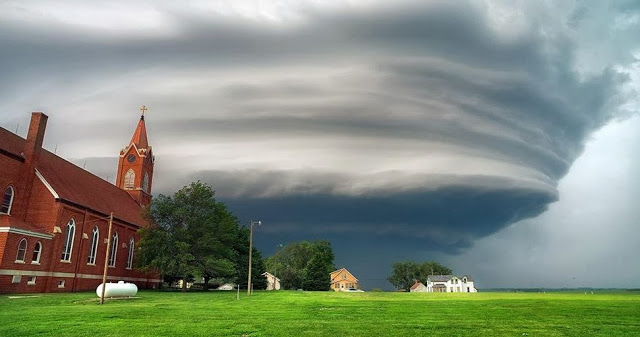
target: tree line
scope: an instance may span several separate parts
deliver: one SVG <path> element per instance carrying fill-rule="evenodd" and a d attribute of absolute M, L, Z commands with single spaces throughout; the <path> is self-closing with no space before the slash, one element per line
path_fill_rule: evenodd
<path fill-rule="evenodd" d="M 329 274 L 335 269 L 334 264 L 334 255 L 329 241 L 323 240 L 317 241 L 304 241 L 288 244 L 271 256 L 265 259 L 266 269 L 271 273 L 277 276 L 281 281 L 281 287 L 284 289 L 299 289 L 319 291 L 330 289 L 330 283 Z"/>
<path fill-rule="evenodd" d="M 162 273 L 165 281 L 183 280 L 182 285 L 184 291 L 188 281 L 203 278 L 203 289 L 207 289 L 211 280 L 215 280 L 219 283 L 229 282 L 246 284 L 247 280 L 249 253 L 249 228 L 241 225 L 238 220 L 227 208 L 225 204 L 215 199 L 215 192 L 212 187 L 199 181 L 182 188 L 171 196 L 161 195 L 154 198 L 143 214 L 151 226 L 141 229 L 136 264 L 140 269 Z M 329 274 L 333 269 L 334 254 L 328 241 L 303 241 L 286 245 L 272 257 L 266 259 L 268 270 L 260 252 L 254 247 L 252 253 L 252 282 L 254 289 L 265 289 L 268 281 L 262 274 L 267 270 L 280 277 L 282 289 L 329 290 Z"/>
<path fill-rule="evenodd" d="M 137 265 L 143 269 L 162 273 L 166 281 L 175 280 L 182 280 L 183 290 L 186 290 L 186 284 L 188 280 L 200 278 L 204 280 L 203 285 L 206 290 L 211 279 L 216 279 L 228 282 L 243 283 L 247 282 L 247 274 L 249 251 L 249 229 L 240 225 L 238 220 L 223 203 L 216 200 L 214 190 L 208 185 L 199 181 L 182 188 L 172 196 L 160 195 L 155 197 L 143 214 L 151 225 L 140 230 L 141 238 L 139 243 Z M 260 252 L 254 248 L 252 254 L 252 282 L 255 289 L 266 289 L 266 279 L 261 275 L 265 270 L 264 263 Z"/>
<path fill-rule="evenodd" d="M 434 261 L 418 263 L 410 261 L 402 261 L 393 263 L 392 268 L 392 275 L 387 280 L 398 289 L 409 291 L 411 286 L 415 283 L 416 280 L 424 284 L 426 284 L 429 275 L 448 275 L 452 274 L 452 270 Z"/>

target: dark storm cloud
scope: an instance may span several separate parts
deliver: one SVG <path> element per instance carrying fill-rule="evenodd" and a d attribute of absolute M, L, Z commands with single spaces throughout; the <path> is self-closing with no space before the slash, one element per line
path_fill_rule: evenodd
<path fill-rule="evenodd" d="M 157 160 L 153 190 L 167 194 L 196 178 L 210 182 L 240 217 L 259 217 L 282 233 L 326 233 L 336 240 L 358 235 L 362 245 L 376 240 L 372 237 L 421 238 L 429 249 L 459 249 L 518 220 L 539 215 L 557 198 L 555 186 L 581 151 L 588 135 L 614 117 L 622 100 L 618 90 L 628 79 L 606 66 L 587 77 L 573 67 L 580 46 L 569 27 L 582 27 L 590 12 L 559 18 L 549 9 L 529 12 L 516 26 L 494 24 L 491 10 L 467 1 L 345 7 L 339 11 L 303 6 L 298 11 L 299 21 L 280 24 L 170 6 L 157 6 L 164 28 L 147 36 L 139 31 L 108 33 L 54 24 L 50 28 L 0 20 L 1 93 L 6 106 L 21 106 L 8 98 L 34 84 L 73 100 L 72 112 L 83 116 L 74 133 L 51 131 L 68 149 L 75 139 L 87 139 L 74 150 L 94 149 L 110 138 L 107 131 L 84 131 L 100 128 L 111 118 L 121 127 L 123 114 L 104 107 L 100 119 L 82 115 L 94 100 L 131 102 L 142 99 L 156 109 L 147 120 Z M 84 94 L 79 98 L 63 91 L 71 87 Z M 62 111 L 66 101 L 55 106 Z"/>

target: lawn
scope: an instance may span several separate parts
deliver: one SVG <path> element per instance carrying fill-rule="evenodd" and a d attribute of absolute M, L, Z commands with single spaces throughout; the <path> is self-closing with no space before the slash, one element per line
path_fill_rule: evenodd
<path fill-rule="evenodd" d="M 235 292 L 199 292 L 189 293 L 141 291 L 135 299 L 111 300 L 101 307 L 94 293 L 58 294 L 39 294 L 34 297 L 11 298 L 6 295 L 0 296 L 0 336 L 266 336 L 593 336 L 640 336 L 640 294 L 636 293 L 488 293 L 468 294 L 303 292 L 299 291 L 257 292 L 249 298 L 243 292 L 238 302 Z"/>

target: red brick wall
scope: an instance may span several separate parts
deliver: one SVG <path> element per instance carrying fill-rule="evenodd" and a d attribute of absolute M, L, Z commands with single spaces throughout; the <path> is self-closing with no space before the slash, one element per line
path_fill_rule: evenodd
<path fill-rule="evenodd" d="M 4 195 L 4 191 L 6 187 L 11 186 L 14 188 L 14 193 L 13 206 L 11 211 L 11 215 L 15 209 L 21 207 L 19 199 L 21 199 L 15 196 L 22 195 L 24 191 L 19 181 L 20 170 L 23 165 L 23 163 L 15 159 L 8 157 L 4 155 L 0 154 L 0 168 L 2 168 L 0 172 L 0 194 L 1 192 L 0 199 Z"/>
<path fill-rule="evenodd" d="M 13 275 L 0 275 L 0 293 L 44 292 L 48 280 L 48 276 L 38 276 L 36 272 L 46 273 L 48 270 L 46 255 L 50 248 L 51 244 L 51 240 L 21 234 L 11 233 L 0 233 L 0 248 L 4 250 L 4 255 L 0 265 L 0 269 L 4 271 L 9 270 L 25 271 L 25 275 L 22 276 L 20 282 L 16 284 L 12 283 Z M 27 246 L 24 263 L 16 262 L 16 258 L 19 244 L 22 239 L 27 239 Z M 37 242 L 41 243 L 42 247 L 40 255 L 40 264 L 34 264 L 33 253 Z M 37 277 L 34 285 L 27 284 L 29 274 Z"/>

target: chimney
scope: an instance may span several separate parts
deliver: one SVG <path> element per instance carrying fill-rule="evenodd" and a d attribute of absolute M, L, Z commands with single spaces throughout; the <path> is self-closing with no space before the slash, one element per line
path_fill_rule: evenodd
<path fill-rule="evenodd" d="M 32 115 L 26 141 L 24 152 L 25 163 L 29 166 L 35 166 L 39 158 L 42 147 L 48 116 L 41 112 L 33 112 Z"/>
<path fill-rule="evenodd" d="M 23 156 L 25 160 L 24 165 L 19 178 L 18 187 L 20 197 L 14 207 L 16 210 L 15 216 L 26 221 L 26 218 L 28 214 L 30 197 L 35 177 L 35 171 L 42 151 L 42 147 L 48 116 L 41 112 L 33 112 L 26 140 Z"/>

